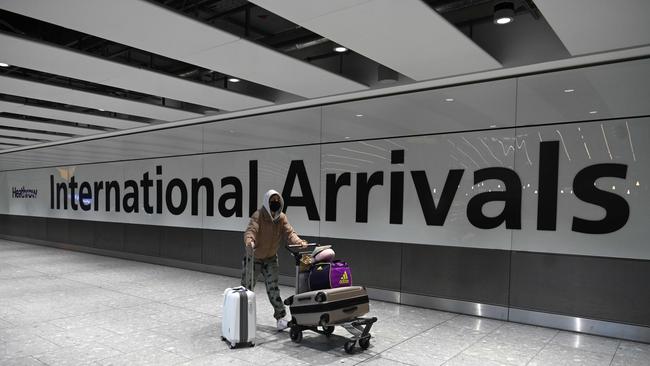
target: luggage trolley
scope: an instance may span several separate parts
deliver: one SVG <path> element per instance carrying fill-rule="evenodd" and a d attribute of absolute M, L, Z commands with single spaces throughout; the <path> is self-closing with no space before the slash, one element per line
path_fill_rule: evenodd
<path fill-rule="evenodd" d="M 309 271 L 300 271 L 300 263 L 302 256 L 312 251 L 300 251 L 301 246 L 287 245 L 287 249 L 291 252 L 294 257 L 296 266 L 296 272 L 295 294 L 284 300 L 284 304 L 292 308 L 292 319 L 289 323 L 290 329 L 290 337 L 293 342 L 301 343 L 303 330 L 310 330 L 328 337 L 334 332 L 335 326 L 340 326 L 347 330 L 352 335 L 343 346 L 346 353 L 352 353 L 357 343 L 362 350 L 369 348 L 371 336 L 370 331 L 373 324 L 377 321 L 376 317 L 366 318 L 354 315 L 345 316 L 360 311 L 362 316 L 368 312 L 368 299 L 365 287 L 356 286 L 340 288 L 331 290 L 309 290 Z M 293 313 L 295 307 L 300 307 L 300 305 L 309 307 L 314 310 L 308 317 L 298 321 Z M 327 308 L 328 295 L 337 300 L 331 308 Z M 330 319 L 330 313 L 335 314 L 339 317 L 338 321 Z M 362 296 L 345 298 L 356 295 L 354 292 L 361 292 Z M 316 243 L 309 243 L 308 248 L 317 247 Z M 307 304 L 297 304 L 303 301 Z"/>

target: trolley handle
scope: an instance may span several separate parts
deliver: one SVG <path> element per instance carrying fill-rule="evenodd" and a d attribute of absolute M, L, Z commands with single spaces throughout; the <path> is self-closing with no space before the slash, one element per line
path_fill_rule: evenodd
<path fill-rule="evenodd" d="M 289 252 L 293 255 L 297 266 L 299 265 L 301 256 L 303 254 L 310 253 L 314 249 L 307 251 L 308 250 L 302 251 L 299 249 L 305 248 L 301 245 L 291 245 L 287 244 L 285 246 Z M 309 248 L 313 248 L 318 246 L 318 244 L 316 243 L 308 243 L 306 247 Z"/>

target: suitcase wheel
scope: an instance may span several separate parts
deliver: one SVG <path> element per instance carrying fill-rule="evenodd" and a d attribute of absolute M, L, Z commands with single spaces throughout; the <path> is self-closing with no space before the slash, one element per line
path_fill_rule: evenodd
<path fill-rule="evenodd" d="M 302 339 L 303 335 L 301 330 L 296 326 L 292 326 L 290 330 L 290 338 L 293 342 L 298 343 L 300 343 Z"/>
<path fill-rule="evenodd" d="M 346 353 L 351 354 L 353 353 L 356 342 L 357 341 L 347 341 L 344 345 L 344 349 Z"/>
<path fill-rule="evenodd" d="M 327 337 L 332 336 L 330 335 L 334 332 L 335 328 L 334 326 L 322 326 L 323 332 Z"/>

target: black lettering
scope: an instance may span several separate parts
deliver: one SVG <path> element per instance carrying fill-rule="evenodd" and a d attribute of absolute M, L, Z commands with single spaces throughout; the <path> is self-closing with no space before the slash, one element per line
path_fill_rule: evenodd
<path fill-rule="evenodd" d="M 139 200 L 138 183 L 133 180 L 127 180 L 125 183 L 124 189 L 123 204 L 124 212 L 130 213 L 133 212 L 139 212 Z M 127 192 L 127 188 L 131 188 L 131 192 Z"/>
<path fill-rule="evenodd" d="M 468 202 L 467 209 L 467 216 L 472 225 L 484 229 L 489 229 L 497 227 L 504 222 L 507 229 L 521 229 L 521 184 L 520 179 L 516 172 L 507 168 L 496 167 L 494 168 L 485 168 L 474 172 L 474 184 L 491 179 L 496 179 L 501 180 L 505 186 L 505 191 L 486 192 L 477 194 Z M 498 215 L 494 217 L 487 217 L 483 214 L 482 209 L 485 204 L 493 201 L 504 201 L 504 207 L 502 212 Z"/>
<path fill-rule="evenodd" d="M 389 220 L 390 224 L 402 224 L 403 220 L 403 206 L 404 184 L 404 172 L 391 172 L 390 201 L 389 207 L 390 211 L 390 218 Z M 405 159 L 404 156 L 404 150 L 391 150 L 391 164 L 403 164 Z"/>
<path fill-rule="evenodd" d="M 163 192 L 162 183 L 162 179 L 157 179 L 156 182 L 156 213 L 158 214 L 162 214 L 162 198 Z M 156 174 L 158 175 L 162 175 L 162 166 L 158 165 L 157 167 L 156 165 Z"/>
<path fill-rule="evenodd" d="M 92 198 L 92 188 L 89 182 L 82 182 L 79 189 L 79 204 L 82 210 L 84 211 L 88 211 L 92 208 L 90 202 L 86 203 L 86 200 L 88 200 Z"/>
<path fill-rule="evenodd" d="M 309 220 L 320 220 L 318 212 L 303 160 L 293 160 L 290 165 L 285 182 L 282 193 L 284 200 L 284 210 L 285 214 L 289 206 L 305 206 Z M 303 196 L 290 196 L 296 179 L 297 177 Z"/>
<path fill-rule="evenodd" d="M 168 184 L 166 190 L 166 204 L 168 211 L 174 215 L 179 215 L 183 213 L 186 207 L 188 198 L 187 195 L 188 194 L 186 185 L 182 180 L 178 178 L 173 178 Z M 178 205 L 174 205 L 173 199 L 173 191 L 176 187 L 178 188 L 181 196 L 180 201 Z"/>
<path fill-rule="evenodd" d="M 249 163 L 249 216 L 251 216 L 257 209 L 258 200 L 257 196 L 258 192 L 258 160 L 250 160 Z"/>
<path fill-rule="evenodd" d="M 436 206 L 425 171 L 411 171 L 412 177 L 425 220 L 426 224 L 432 226 L 443 226 L 451 206 L 461 180 L 464 173 L 464 169 L 454 169 L 449 171 L 437 206 Z"/>
<path fill-rule="evenodd" d="M 337 178 L 335 174 L 326 174 L 326 221 L 336 221 L 337 209 L 337 200 L 339 189 L 343 186 L 351 186 L 351 173 L 347 172 L 343 173 Z"/>
<path fill-rule="evenodd" d="M 218 204 L 218 208 L 219 212 L 222 217 L 230 217 L 234 215 L 237 217 L 242 217 L 243 206 L 242 202 L 243 198 L 243 189 L 241 181 L 237 178 L 232 176 L 222 178 L 221 183 L 221 187 L 223 188 L 228 185 L 232 185 L 234 188 L 234 192 L 229 192 L 225 193 L 220 196 Z M 226 207 L 229 200 L 235 200 L 231 208 Z"/>
<path fill-rule="evenodd" d="M 100 200 L 98 198 L 101 190 L 103 190 L 104 184 L 103 180 L 99 182 L 94 182 L 94 196 L 93 194 L 94 200 L 94 211 L 98 211 L 99 209 L 99 202 Z"/>
<path fill-rule="evenodd" d="M 71 208 L 76 211 L 78 209 L 77 200 L 79 199 L 75 193 L 75 191 L 78 186 L 77 182 L 75 180 L 74 176 L 72 176 L 68 185 L 70 190 L 70 200 Z"/>
<path fill-rule="evenodd" d="M 149 173 L 147 172 L 143 175 L 143 179 L 140 182 L 140 186 L 142 187 L 143 195 L 143 207 L 145 212 L 149 214 L 153 214 L 153 208 L 150 203 L 149 194 L 150 193 L 149 189 L 153 186 L 153 182 L 149 177 Z"/>
<path fill-rule="evenodd" d="M 192 193 L 191 195 L 192 199 L 191 206 L 191 215 L 196 216 L 198 215 L 198 205 L 199 191 L 201 187 L 204 187 L 206 192 L 206 216 L 214 216 L 214 188 L 212 180 L 208 178 L 204 177 L 200 179 L 192 179 L 191 184 Z"/>
<path fill-rule="evenodd" d="M 371 188 L 377 185 L 383 185 L 383 171 L 374 172 L 368 179 L 367 173 L 357 173 L 357 185 L 356 189 L 357 193 L 356 202 L 356 222 L 367 222 L 368 214 L 368 205 L 369 195 Z"/>
<path fill-rule="evenodd" d="M 111 191 L 116 191 L 114 196 L 115 200 L 115 211 L 118 212 L 120 211 L 120 186 L 117 181 L 107 181 L 105 187 L 106 187 L 105 192 L 105 196 L 106 212 L 110 212 L 111 208 L 110 199 L 110 195 Z"/>
<path fill-rule="evenodd" d="M 537 219 L 537 230 L 556 230 L 557 214 L 558 184 L 559 152 L 559 141 L 540 142 L 539 183 Z"/>
<path fill-rule="evenodd" d="M 604 234 L 613 232 L 618 230 L 626 224 L 629 217 L 629 206 L 626 200 L 622 197 L 613 193 L 598 189 L 595 185 L 596 180 L 603 177 L 613 177 L 626 179 L 627 165 L 609 163 L 611 164 L 599 164 L 588 166 L 577 173 L 573 182 L 573 190 L 575 195 L 582 201 L 602 207 L 605 211 L 605 217 L 600 220 L 590 220 L 574 217 L 572 223 L 572 230 L 578 232 L 592 234 Z"/>
<path fill-rule="evenodd" d="M 50 207 L 53 211 L 54 207 L 54 176 L 52 175 L 50 175 Z"/>
<path fill-rule="evenodd" d="M 67 209 L 67 196 L 68 198 L 67 191 L 67 185 L 64 183 L 57 183 L 56 185 L 57 197 L 57 209 L 61 209 L 61 197 L 63 197 L 64 203 L 63 201 L 64 207 L 64 209 L 68 210 Z M 60 194 L 63 193 L 63 195 Z"/>

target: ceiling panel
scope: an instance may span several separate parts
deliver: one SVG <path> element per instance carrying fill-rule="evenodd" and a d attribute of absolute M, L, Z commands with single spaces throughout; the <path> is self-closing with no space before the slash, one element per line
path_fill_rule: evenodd
<path fill-rule="evenodd" d="M 358 83 L 344 78 L 328 71 L 316 67 L 265 47 L 257 45 L 243 39 L 189 56 L 184 60 L 187 62 L 218 70 L 231 75 L 238 75 L 261 84 L 275 87 L 291 93 L 309 98 L 314 98 L 325 95 L 331 95 L 361 90 L 368 87 Z"/>
<path fill-rule="evenodd" d="M 0 117 L 0 126 L 19 128 L 35 130 L 56 132 L 77 135 L 90 135 L 105 132 L 100 130 L 69 126 L 44 122 L 37 122 L 14 118 Z"/>
<path fill-rule="evenodd" d="M 80 123 L 89 125 L 119 129 L 127 129 L 146 126 L 149 124 L 133 121 L 75 112 L 23 104 L 5 101 L 0 100 L 0 112 L 7 112 L 11 113 L 57 120 Z"/>
<path fill-rule="evenodd" d="M 419 0 L 379 0 L 338 3 L 323 7 L 320 0 L 251 0 L 255 3 L 271 11 L 359 53 L 379 63 L 389 67 L 415 80 L 424 80 L 498 68 L 502 65 L 426 4 Z M 313 9 L 319 9 L 320 15 Z M 356 6 L 348 6 L 356 2 Z"/>
<path fill-rule="evenodd" d="M 36 82 L 4 76 L 0 76 L 0 93 L 49 101 L 106 110 L 107 111 L 116 112 L 166 121 L 175 121 L 202 116 L 201 114 L 189 112 L 121 98 L 113 97 Z"/>
<path fill-rule="evenodd" d="M 0 136 L 11 137 L 16 137 L 45 140 L 53 141 L 65 139 L 70 137 L 65 136 L 55 135 L 45 133 L 31 132 L 22 131 L 16 130 L 5 129 L 0 127 Z"/>
<path fill-rule="evenodd" d="M 17 139 L 5 137 L 0 137 L 0 143 L 5 144 L 27 145 L 29 145 L 37 143 L 39 142 L 34 141 L 30 141 L 21 139 Z"/>
<path fill-rule="evenodd" d="M 159 96 L 224 110 L 238 110 L 274 104 L 272 102 L 195 82 L 111 61 L 92 56 L 60 47 L 0 33 L 0 48 L 13 51 L 2 55 L 3 62 L 17 66 L 72 78 L 152 95 Z"/>
<path fill-rule="evenodd" d="M 147 1 L 119 0 L 108 1 L 96 0 L 59 0 L 55 1 L 41 0 L 0 0 L 0 7 L 10 11 L 151 52 L 213 70 L 225 73 L 301 96 L 312 97 L 336 94 L 366 89 L 366 86 L 302 61 L 269 49 L 207 25 Z M 235 42 L 238 54 L 225 57 L 210 58 L 211 55 L 230 52 L 231 48 L 221 48 Z M 278 69 L 283 70 L 293 70 L 291 74 L 278 73 Z M 264 59 L 259 59 L 260 55 L 264 55 Z M 299 77 L 302 82 L 295 82 Z"/>
<path fill-rule="evenodd" d="M 570 0 L 535 0 L 535 4 L 568 50 L 573 55 L 600 52 L 650 44 L 650 1 L 644 0 Z"/>

